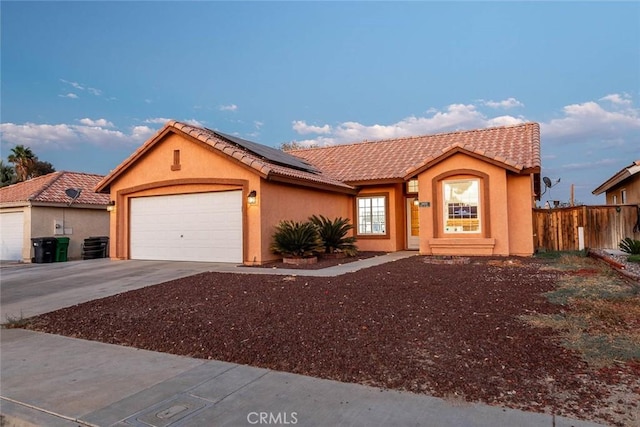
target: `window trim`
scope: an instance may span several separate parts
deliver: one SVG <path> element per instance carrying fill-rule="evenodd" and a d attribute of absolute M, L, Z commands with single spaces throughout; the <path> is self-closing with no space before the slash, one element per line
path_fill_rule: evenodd
<path fill-rule="evenodd" d="M 491 224 L 490 183 L 490 178 L 488 174 L 477 170 L 469 169 L 460 169 L 445 172 L 434 177 L 432 181 L 432 191 L 439 206 L 444 205 L 442 185 L 444 180 L 465 179 L 480 179 L 479 189 L 480 193 L 479 198 L 482 220 L 480 233 L 444 233 L 444 223 L 443 210 L 439 207 L 434 206 L 433 222 L 432 226 L 434 238 L 450 238 L 454 236 L 461 238 L 475 238 L 479 237 L 486 238 L 491 238 Z"/>
<path fill-rule="evenodd" d="M 620 190 L 620 203 L 623 205 L 627 204 L 627 199 L 626 195 L 627 193 L 626 188 L 624 188 Z"/>
<path fill-rule="evenodd" d="M 453 236 L 476 234 L 474 235 L 481 234 L 483 229 L 482 225 L 483 221 L 482 208 L 482 201 L 481 180 L 476 177 L 471 178 L 455 178 L 442 180 L 441 190 L 442 192 L 442 217 L 443 215 L 442 231 L 444 235 Z M 478 229 L 471 231 L 447 231 L 446 223 L 450 220 L 456 219 L 450 217 L 449 207 L 447 201 L 445 188 L 447 184 L 451 185 L 457 183 L 461 183 L 463 182 L 470 182 L 477 183 L 476 217 Z"/>
<path fill-rule="evenodd" d="M 359 239 L 388 239 L 390 235 L 389 233 L 390 227 L 389 228 L 390 198 L 390 192 L 381 192 L 379 193 L 365 193 L 359 194 L 354 197 L 354 226 L 355 236 Z M 376 234 L 360 233 L 359 226 L 359 199 L 377 198 L 375 197 L 383 197 L 385 202 L 385 233 Z"/>

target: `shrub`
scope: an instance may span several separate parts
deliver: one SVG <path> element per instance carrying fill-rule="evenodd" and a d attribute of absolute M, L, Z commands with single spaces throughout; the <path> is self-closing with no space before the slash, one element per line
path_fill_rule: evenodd
<path fill-rule="evenodd" d="M 634 255 L 630 255 L 627 259 L 627 261 L 631 262 L 640 263 L 640 254 L 636 254 Z"/>
<path fill-rule="evenodd" d="M 351 257 L 357 253 L 357 248 L 355 244 L 356 237 L 347 237 L 348 232 L 353 229 L 353 225 L 349 224 L 349 219 L 339 217 L 332 221 L 321 215 L 317 216 L 313 214 L 309 219 L 317 228 L 322 245 L 324 248 L 324 252 L 328 254 L 338 252 L 343 252 Z"/>
<path fill-rule="evenodd" d="M 636 240 L 629 238 L 625 238 L 620 242 L 619 247 L 622 251 L 633 255 L 637 255 L 640 254 L 640 240 Z"/>
<path fill-rule="evenodd" d="M 316 226 L 311 222 L 297 222 L 286 220 L 281 222 L 276 226 L 276 230 L 273 236 L 273 242 L 270 248 L 272 252 L 286 256 L 299 257 L 311 256 L 315 252 L 320 251 L 322 244 Z"/>

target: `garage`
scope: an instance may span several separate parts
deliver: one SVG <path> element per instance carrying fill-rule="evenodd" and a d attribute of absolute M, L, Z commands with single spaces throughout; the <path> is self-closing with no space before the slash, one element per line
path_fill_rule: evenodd
<path fill-rule="evenodd" d="M 130 210 L 130 258 L 141 260 L 161 260 L 241 263 L 243 259 L 242 252 L 242 191 L 237 191 L 139 197 L 131 199 Z"/>
<path fill-rule="evenodd" d="M 23 212 L 8 212 L 0 214 L 0 230 L 1 242 L 0 259 L 8 261 L 18 261 L 22 260 L 22 255 L 24 240 L 24 216 Z"/>

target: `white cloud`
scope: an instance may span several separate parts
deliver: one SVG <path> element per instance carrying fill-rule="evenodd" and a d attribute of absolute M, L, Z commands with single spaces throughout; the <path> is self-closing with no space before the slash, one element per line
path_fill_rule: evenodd
<path fill-rule="evenodd" d="M 69 81 L 64 79 L 60 79 L 60 82 L 64 83 L 69 86 L 73 87 L 75 89 L 83 91 L 85 90 L 91 94 L 97 96 L 98 96 L 102 95 L 103 91 L 99 89 L 92 87 L 86 87 L 86 85 L 78 83 L 79 82 Z"/>
<path fill-rule="evenodd" d="M 322 127 L 310 126 L 303 120 L 293 121 L 293 129 L 301 134 L 322 131 L 324 136 L 295 142 L 305 146 L 321 146 L 364 141 L 365 140 L 380 140 L 461 130 L 518 124 L 526 121 L 524 117 L 502 116 L 489 118 L 479 111 L 475 105 L 469 104 L 451 104 L 442 111 L 432 108 L 428 110 L 426 115 L 421 117 L 411 116 L 389 125 L 376 124 L 372 125 L 366 125 L 356 122 L 344 122 L 332 128 L 328 124 Z"/>
<path fill-rule="evenodd" d="M 202 127 L 204 127 L 204 122 L 194 119 L 187 119 L 189 120 L 185 120 L 185 123 L 195 126 Z"/>
<path fill-rule="evenodd" d="M 80 123 L 87 126 L 96 127 L 112 127 L 114 126 L 112 122 L 108 121 L 105 119 L 101 119 L 93 120 L 88 118 L 84 118 L 79 120 Z"/>
<path fill-rule="evenodd" d="M 632 101 L 630 95 L 624 93 L 622 94 L 610 94 L 599 99 L 599 100 L 604 101 L 608 101 L 614 104 L 625 105 L 631 105 Z"/>
<path fill-rule="evenodd" d="M 156 131 L 146 126 L 134 126 L 129 134 L 116 129 L 107 129 L 106 125 L 113 125 L 105 119 L 105 126 L 94 126 L 86 124 L 88 119 L 82 119 L 80 125 L 68 124 L 40 124 L 27 122 L 22 124 L 0 123 L 0 133 L 2 141 L 12 144 L 22 144 L 35 149 L 52 145 L 66 147 L 88 143 L 101 146 L 132 144 L 136 145 L 142 142 Z M 96 123 L 104 119 L 90 122 Z"/>
<path fill-rule="evenodd" d="M 640 131 L 640 117 L 639 110 L 630 107 L 622 109 L 608 110 L 596 102 L 590 101 L 579 104 L 568 105 L 563 108 L 564 117 L 552 120 L 541 125 L 543 134 L 547 137 L 554 138 L 582 137 L 617 138 L 623 133 Z"/>
<path fill-rule="evenodd" d="M 254 121 L 254 125 L 256 129 L 261 129 L 264 124 L 264 122 L 258 121 Z"/>
<path fill-rule="evenodd" d="M 60 81 L 75 88 L 79 90 L 84 90 L 85 88 L 80 84 L 76 82 L 68 81 L 64 79 L 60 79 Z"/>
<path fill-rule="evenodd" d="M 219 110 L 222 111 L 230 111 L 234 112 L 237 111 L 238 107 L 238 106 L 234 104 L 229 104 L 231 105 L 223 105 L 219 107 Z"/>
<path fill-rule="evenodd" d="M 506 109 L 518 107 L 524 107 L 524 104 L 512 97 L 508 98 L 508 99 L 500 101 L 493 101 L 491 100 L 483 102 L 483 104 L 492 108 L 502 108 Z"/>
<path fill-rule="evenodd" d="M 293 128 L 297 133 L 302 134 L 316 133 L 317 134 L 326 134 L 331 132 L 331 127 L 327 124 L 321 127 L 312 125 L 307 125 L 306 121 L 292 121 Z"/>
<path fill-rule="evenodd" d="M 78 95 L 77 95 L 73 93 L 69 93 L 62 95 L 58 95 L 59 97 L 75 99 L 79 98 Z"/>
<path fill-rule="evenodd" d="M 172 119 L 162 117 L 158 117 L 156 118 L 151 118 L 144 120 L 144 123 L 155 124 L 163 124 L 163 125 L 167 122 L 171 120 Z"/>

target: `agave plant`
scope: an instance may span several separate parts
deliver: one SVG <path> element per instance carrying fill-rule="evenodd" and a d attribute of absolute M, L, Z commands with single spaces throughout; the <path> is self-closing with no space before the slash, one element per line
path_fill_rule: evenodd
<path fill-rule="evenodd" d="M 635 240 L 628 237 L 627 237 L 620 242 L 619 247 L 621 251 L 634 255 L 640 254 L 640 240 Z"/>
<path fill-rule="evenodd" d="M 339 217 L 332 221 L 321 215 L 317 216 L 313 215 L 309 219 L 317 228 L 324 251 L 328 254 L 340 251 L 350 256 L 357 254 L 357 248 L 355 244 L 356 237 L 347 237 L 348 232 L 353 229 L 353 225 L 349 224 L 349 220 L 344 218 Z"/>
<path fill-rule="evenodd" d="M 276 230 L 273 236 L 273 242 L 269 250 L 275 253 L 290 257 L 302 257 L 309 256 L 321 249 L 322 245 L 316 226 L 310 222 L 297 222 L 286 220 L 281 222 L 276 226 Z"/>

